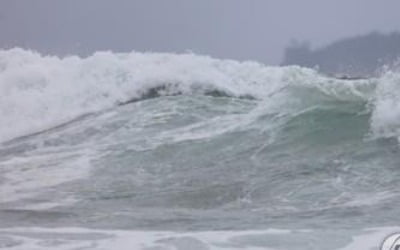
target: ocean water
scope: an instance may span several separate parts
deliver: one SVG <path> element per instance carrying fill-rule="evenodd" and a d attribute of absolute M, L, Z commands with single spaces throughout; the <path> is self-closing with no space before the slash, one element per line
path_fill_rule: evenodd
<path fill-rule="evenodd" d="M 400 147 L 400 74 L 389 70 L 377 78 L 360 80 L 341 80 L 324 76 L 313 70 L 299 67 L 269 67 L 258 63 L 223 60 L 191 54 L 126 53 L 99 52 L 87 58 L 73 56 L 59 58 L 21 49 L 0 50 L 0 248 L 24 250 L 49 249 L 56 250 L 99 249 L 192 250 L 219 249 L 378 249 L 386 237 L 400 229 Z"/>

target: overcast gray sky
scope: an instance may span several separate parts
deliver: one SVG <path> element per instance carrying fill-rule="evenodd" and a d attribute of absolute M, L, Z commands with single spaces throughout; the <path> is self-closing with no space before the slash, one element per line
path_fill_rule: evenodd
<path fill-rule="evenodd" d="M 269 64 L 280 64 L 284 49 L 292 39 L 307 40 L 315 47 L 322 46 L 334 40 L 350 36 L 364 34 L 375 30 L 385 32 L 400 31 L 400 0 L 394 0 L 0 0 L 0 47 L 9 47 L 20 46 L 54 54 L 76 53 L 87 54 L 97 50 L 130 51 L 143 51 L 180 52 L 190 51 L 220 58 L 229 58 L 243 60 L 255 60 Z"/>

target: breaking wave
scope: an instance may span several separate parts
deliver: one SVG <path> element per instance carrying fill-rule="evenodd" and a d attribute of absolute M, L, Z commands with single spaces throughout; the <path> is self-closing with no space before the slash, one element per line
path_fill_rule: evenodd
<path fill-rule="evenodd" d="M 372 134 L 378 137 L 398 137 L 400 133 L 400 74 L 388 71 L 379 78 L 359 80 L 341 80 L 325 76 L 313 70 L 296 66 L 284 67 L 270 67 L 254 62 L 241 62 L 230 60 L 220 60 L 192 54 L 142 53 L 135 52 L 119 54 L 110 52 L 98 52 L 87 58 L 72 56 L 62 58 L 42 55 L 36 52 L 17 48 L 0 51 L 0 142 L 47 129 L 70 121 L 82 115 L 109 109 L 120 105 L 155 97 L 171 95 L 205 95 L 253 99 L 264 112 L 287 113 L 323 107 L 348 109 L 349 105 L 357 106 L 356 113 L 363 112 L 370 114 L 370 126 Z"/>

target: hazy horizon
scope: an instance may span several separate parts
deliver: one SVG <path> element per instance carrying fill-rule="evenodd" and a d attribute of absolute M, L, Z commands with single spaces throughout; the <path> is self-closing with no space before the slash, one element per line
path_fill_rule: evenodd
<path fill-rule="evenodd" d="M 400 224 L 397 220 L 400 211 L 400 1 L 322 0 L 288 1 L 250 0 L 0 0 L 0 250 L 155 250 L 322 249 L 331 250 L 376 249 L 400 249 Z M 140 53 L 144 51 L 186 53 Z"/>
<path fill-rule="evenodd" d="M 161 1 L 115 1 L 97 0 L 79 1 L 75 0 L 67 1 L 41 0 L 34 1 L 20 0 L 5 0 L 0 2 L 0 48 L 20 47 L 27 48 L 50 54 L 77 54 L 86 55 L 98 50 L 110 50 L 118 52 L 134 51 L 179 52 L 192 52 L 216 57 L 243 60 L 254 60 L 269 64 L 279 64 L 282 60 L 284 48 L 294 39 L 300 41 L 309 41 L 313 48 L 324 46 L 339 39 L 361 35 L 374 31 L 386 33 L 400 30 L 399 1 L 389 0 L 384 3 L 372 1 L 360 3 L 355 0 L 325 1 L 309 0 L 300 2 L 255 0 L 249 1 L 226 0 L 216 1 L 191 1 L 175 0 Z"/>

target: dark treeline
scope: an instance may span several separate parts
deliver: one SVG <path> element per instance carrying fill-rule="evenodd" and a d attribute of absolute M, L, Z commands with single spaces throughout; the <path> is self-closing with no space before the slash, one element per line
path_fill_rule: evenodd
<path fill-rule="evenodd" d="M 400 57 L 400 33 L 396 32 L 388 34 L 383 34 L 376 32 L 369 34 L 341 40 L 335 42 L 325 47 L 313 50 L 308 43 L 292 42 L 286 49 L 284 59 L 282 65 L 292 65 L 294 64 L 318 69 L 323 73 L 335 75 L 360 76 L 372 76 L 378 73 L 382 66 L 395 63 Z"/>

